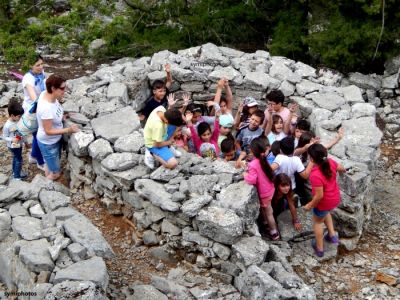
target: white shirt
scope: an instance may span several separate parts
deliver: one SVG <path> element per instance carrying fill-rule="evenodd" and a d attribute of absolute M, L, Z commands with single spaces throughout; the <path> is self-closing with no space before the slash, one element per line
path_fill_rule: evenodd
<path fill-rule="evenodd" d="M 42 93 L 40 85 L 35 85 L 35 77 L 29 72 L 24 75 L 24 76 L 22 80 L 22 84 L 24 95 L 24 100 L 22 106 L 24 110 L 25 111 L 29 110 L 32 104 L 36 99 L 31 99 L 28 92 L 27 88 L 27 85 L 31 85 L 34 89 L 35 90 L 35 94 L 38 96 Z"/>
<path fill-rule="evenodd" d="M 39 97 L 38 101 L 37 114 L 36 114 L 38 122 L 38 129 L 37 138 L 40 142 L 44 144 L 51 145 L 57 143 L 61 139 L 62 135 L 47 135 L 44 130 L 42 120 L 47 120 L 52 119 L 52 129 L 62 129 L 63 127 L 62 118 L 63 120 L 63 109 L 61 105 L 57 100 L 53 103 L 51 103 L 46 100 L 42 99 L 45 92 L 43 92 Z"/>
<path fill-rule="evenodd" d="M 280 174 L 283 173 L 287 175 L 291 178 L 292 185 L 292 189 L 296 188 L 295 176 L 294 175 L 296 172 L 299 173 L 303 172 L 305 169 L 304 165 L 302 164 L 301 159 L 297 156 L 289 156 L 281 154 L 278 154 L 275 159 L 273 163 L 275 163 L 279 165 L 278 169 L 276 170 L 276 174 Z"/>
<path fill-rule="evenodd" d="M 271 131 L 268 135 L 267 137 L 269 141 L 270 145 L 272 145 L 275 141 L 279 141 L 286 137 L 287 135 L 283 132 L 278 133 L 280 134 L 276 134 Z"/>
<path fill-rule="evenodd" d="M 7 146 L 10 148 L 13 148 L 12 141 L 17 135 L 17 122 L 11 121 L 13 120 L 8 119 L 4 125 L 3 128 L 3 134 L 2 138 L 7 142 Z M 23 142 L 23 139 L 22 139 L 17 143 L 21 146 Z"/>

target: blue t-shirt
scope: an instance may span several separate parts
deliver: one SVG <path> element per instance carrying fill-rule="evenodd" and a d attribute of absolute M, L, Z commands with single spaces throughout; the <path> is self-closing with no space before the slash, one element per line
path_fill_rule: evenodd
<path fill-rule="evenodd" d="M 250 144 L 252 140 L 262 135 L 264 131 L 261 127 L 256 128 L 258 129 L 252 130 L 247 126 L 240 131 L 237 137 L 237 141 L 239 141 L 241 145 L 242 150 L 249 154 L 250 150 Z"/>

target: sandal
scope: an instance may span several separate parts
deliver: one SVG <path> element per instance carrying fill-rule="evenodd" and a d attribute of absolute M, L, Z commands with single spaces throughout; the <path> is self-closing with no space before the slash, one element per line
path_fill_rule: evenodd
<path fill-rule="evenodd" d="M 316 241 L 315 239 L 312 239 L 311 242 L 312 247 L 314 250 L 316 256 L 318 257 L 322 257 L 324 256 L 324 252 L 322 249 L 322 251 L 317 248 Z"/>
<path fill-rule="evenodd" d="M 339 245 L 340 241 L 338 236 L 336 233 L 335 235 L 331 237 L 331 235 L 330 237 L 328 232 L 324 237 L 324 238 L 326 241 L 331 243 L 337 246 Z"/>

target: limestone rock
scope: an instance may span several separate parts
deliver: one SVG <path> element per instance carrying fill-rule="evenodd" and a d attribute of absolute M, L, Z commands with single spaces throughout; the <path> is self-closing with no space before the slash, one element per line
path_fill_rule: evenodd
<path fill-rule="evenodd" d="M 109 155 L 104 159 L 103 159 L 101 163 L 103 167 L 110 171 L 124 171 L 129 169 L 139 164 L 139 162 L 142 156 L 138 154 L 126 152 L 122 152 L 124 153 L 113 153 Z"/>
<path fill-rule="evenodd" d="M 89 154 L 93 159 L 102 160 L 108 156 L 109 154 L 113 153 L 113 150 L 110 144 L 107 140 L 101 138 L 94 141 L 94 142 L 89 145 L 88 152 Z"/>
<path fill-rule="evenodd" d="M 218 181 L 219 179 L 217 175 L 194 175 L 190 177 L 188 182 L 189 186 L 190 192 L 195 193 L 202 195 L 211 191 L 213 187 Z"/>
<path fill-rule="evenodd" d="M 376 108 L 374 105 L 367 103 L 356 103 L 351 107 L 352 118 L 367 117 L 375 117 L 376 113 Z"/>
<path fill-rule="evenodd" d="M 199 196 L 193 197 L 189 200 L 183 203 L 182 207 L 181 208 L 182 212 L 189 217 L 195 217 L 202 208 L 202 207 L 206 205 L 212 201 L 212 197 L 209 195 L 202 195 L 204 196 Z"/>
<path fill-rule="evenodd" d="M 237 241 L 243 232 L 243 224 L 241 218 L 236 215 L 233 211 L 228 209 L 216 207 L 209 207 L 201 210 L 196 218 L 198 225 L 200 234 L 205 236 L 215 241 L 225 244 L 231 245 Z"/>
<path fill-rule="evenodd" d="M 313 234 L 313 227 L 312 214 L 308 212 L 301 208 L 297 208 L 297 217 L 300 222 L 302 226 L 301 231 L 296 231 L 294 227 L 292 222 L 292 218 L 289 210 L 286 210 L 278 216 L 277 221 L 282 241 L 290 241 L 299 237 Z"/>
<path fill-rule="evenodd" d="M 178 176 L 178 175 L 180 171 L 178 168 L 172 169 L 168 169 L 163 166 L 161 166 L 155 170 L 151 173 L 150 178 L 154 180 L 164 182 L 168 182 L 172 179 Z"/>
<path fill-rule="evenodd" d="M 106 46 L 106 41 L 102 39 L 94 39 L 90 44 L 88 48 L 88 51 L 89 55 L 93 55 L 98 51 Z"/>
<path fill-rule="evenodd" d="M 108 279 L 107 267 L 103 259 L 99 257 L 93 257 L 93 258 L 83 261 L 78 262 L 64 269 L 59 270 L 56 274 L 54 281 L 55 284 L 68 280 L 77 281 L 90 281 L 94 282 L 97 286 L 101 287 L 104 291 L 107 289 L 109 277 Z"/>
<path fill-rule="evenodd" d="M 140 149 L 145 146 L 144 145 L 144 139 L 142 134 L 136 131 L 126 136 L 122 136 L 116 140 L 114 144 L 114 148 L 116 152 L 126 152 L 139 153 Z"/>
<path fill-rule="evenodd" d="M 93 129 L 96 137 L 101 137 L 113 143 L 121 136 L 131 134 L 140 127 L 140 123 L 137 115 L 132 108 L 128 106 L 117 111 L 113 113 L 102 116 L 92 120 L 91 123 Z"/>
<path fill-rule="evenodd" d="M 96 286 L 96 284 L 90 281 L 63 281 L 63 282 L 56 284 L 50 289 L 46 295 L 45 300 L 71 299 L 72 299 L 78 295 L 81 299 L 90 300 L 104 300 L 108 299 L 100 287 Z"/>
<path fill-rule="evenodd" d="M 82 260 L 86 258 L 87 250 L 87 249 L 80 244 L 78 243 L 73 243 L 69 245 L 68 244 L 67 250 L 69 255 L 74 262 L 76 262 Z"/>
<path fill-rule="evenodd" d="M 296 89 L 297 93 L 301 96 L 305 96 L 307 94 L 317 91 L 319 91 L 322 87 L 321 85 L 308 80 L 303 79 L 302 81 L 296 84 Z"/>
<path fill-rule="evenodd" d="M 345 102 L 344 98 L 335 93 L 316 93 L 311 96 L 312 101 L 316 103 L 319 107 L 332 111 L 336 110 L 342 107 L 345 103 Z"/>
<path fill-rule="evenodd" d="M 151 285 L 137 285 L 133 286 L 134 294 L 128 298 L 131 300 L 142 300 L 146 299 L 153 300 L 168 300 L 168 297 L 166 296 L 154 287 Z"/>
<path fill-rule="evenodd" d="M 153 205 L 158 206 L 164 210 L 171 211 L 178 211 L 180 206 L 179 204 L 171 200 L 171 194 L 167 193 L 162 185 L 152 180 L 148 179 L 139 179 L 135 181 L 135 190 L 143 197 L 147 198 Z"/>
<path fill-rule="evenodd" d="M 19 189 L 11 187 L 9 187 L 1 191 L 0 192 L 0 207 L 3 207 L 10 203 L 15 201 L 23 192 Z"/>
<path fill-rule="evenodd" d="M 41 240 L 27 241 L 23 241 L 20 248 L 19 255 L 21 260 L 30 270 L 38 273 L 42 271 L 52 271 L 54 267 L 54 263 L 49 254 L 48 249 L 50 246 L 46 239 L 39 239 Z"/>
<path fill-rule="evenodd" d="M 218 201 L 215 202 L 216 205 L 234 211 L 243 221 L 243 222 L 247 227 L 254 223 L 258 216 L 260 207 L 257 191 L 255 187 L 247 184 L 243 181 L 238 183 L 232 184 L 222 190 L 218 197 Z"/>
<path fill-rule="evenodd" d="M 226 78 L 235 85 L 240 85 L 243 81 L 243 77 L 240 72 L 236 71 L 233 67 L 229 66 L 228 67 L 215 69 L 215 70 L 208 75 L 208 79 L 212 81 L 217 81 L 222 77 Z"/>
<path fill-rule="evenodd" d="M 23 239 L 28 240 L 35 240 L 40 238 L 41 236 L 41 230 L 42 228 L 41 221 L 38 219 L 30 217 L 23 216 L 21 217 L 17 217 L 13 218 L 12 225 L 13 230 L 17 232 Z"/>
<path fill-rule="evenodd" d="M 9 213 L 11 216 L 12 217 L 23 216 L 27 216 L 28 214 L 27 209 L 21 205 L 21 202 L 17 202 L 13 204 L 9 207 Z"/>
<path fill-rule="evenodd" d="M 39 197 L 40 200 L 46 212 L 50 212 L 57 209 L 57 208 L 64 207 L 68 206 L 70 202 L 70 197 L 66 196 L 63 194 L 59 192 L 55 191 L 48 191 L 44 190 L 40 192 Z"/>
<path fill-rule="evenodd" d="M 0 208 L 0 242 L 5 238 L 7 237 L 11 230 L 11 217 L 9 213 L 5 210 Z"/>
<path fill-rule="evenodd" d="M 172 294 L 174 299 L 181 300 L 183 300 L 190 299 L 190 295 L 189 292 L 186 287 L 180 285 L 172 281 L 158 276 L 152 275 L 151 278 L 151 284 L 159 290 L 165 294 Z"/>
<path fill-rule="evenodd" d="M 363 103 L 365 102 L 362 96 L 362 92 L 361 92 L 360 88 L 354 85 L 350 85 L 350 86 L 343 87 L 339 87 L 337 90 L 343 94 L 343 96 L 347 103 L 353 104 L 354 103 Z"/>
<path fill-rule="evenodd" d="M 113 82 L 108 86 L 107 93 L 107 98 L 110 100 L 115 98 L 127 104 L 130 102 L 128 94 L 128 90 L 127 86 L 123 83 L 119 82 Z"/>
<path fill-rule="evenodd" d="M 360 117 L 360 118 L 343 121 L 342 125 L 346 133 L 343 141 L 361 146 L 366 145 L 364 146 L 378 147 L 380 144 L 382 136 L 382 132 L 376 127 L 375 118 L 373 117 Z"/>
<path fill-rule="evenodd" d="M 101 233 L 87 218 L 82 215 L 76 215 L 69 218 L 65 221 L 63 225 L 65 232 L 71 239 L 74 243 L 79 243 L 83 246 L 90 251 L 93 251 L 97 255 L 103 257 L 110 258 L 114 256 L 114 254 L 110 246 L 104 238 Z"/>
<path fill-rule="evenodd" d="M 264 262 L 268 251 L 269 251 L 269 247 L 267 243 L 261 237 L 257 237 L 253 236 L 254 237 L 247 237 L 243 238 L 236 243 L 232 245 L 232 250 L 231 261 L 235 262 L 239 265 L 245 268 L 251 265 L 259 265 Z"/>
<path fill-rule="evenodd" d="M 70 138 L 70 143 L 72 150 L 75 155 L 79 157 L 88 155 L 88 147 L 94 140 L 95 139 L 93 133 L 90 131 L 79 131 L 79 132 L 72 134 Z"/>
<path fill-rule="evenodd" d="M 229 64 L 229 59 L 223 56 L 222 53 L 219 48 L 215 45 L 211 43 L 208 43 L 201 46 L 199 61 L 205 64 L 208 64 L 213 66 L 215 65 L 228 66 Z"/>
<path fill-rule="evenodd" d="M 381 81 L 368 75 L 361 74 L 361 73 L 356 72 L 354 73 L 350 73 L 349 76 L 349 81 L 355 85 L 361 88 L 365 89 L 378 90 L 381 88 Z"/>

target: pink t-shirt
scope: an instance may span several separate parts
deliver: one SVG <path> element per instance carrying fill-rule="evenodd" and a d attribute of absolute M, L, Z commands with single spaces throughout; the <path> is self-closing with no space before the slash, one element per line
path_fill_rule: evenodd
<path fill-rule="evenodd" d="M 269 179 L 264 172 L 260 163 L 259 159 L 253 159 L 248 165 L 248 172 L 245 176 L 244 179 L 247 183 L 252 185 L 256 185 L 257 190 L 260 198 L 272 198 L 275 191 L 275 188 L 273 182 L 269 180 Z"/>
<path fill-rule="evenodd" d="M 290 115 L 290 111 L 287 107 L 283 107 L 281 111 L 277 113 L 278 112 L 273 112 L 272 115 L 276 114 L 280 115 L 283 120 L 284 125 L 288 119 Z M 269 118 L 268 110 L 266 109 L 264 112 L 265 116 L 264 123 L 268 122 L 269 121 L 268 117 Z"/>
<path fill-rule="evenodd" d="M 338 206 L 340 202 L 340 192 L 339 187 L 337 183 L 336 177 L 337 167 L 338 166 L 337 162 L 329 158 L 328 159 L 332 172 L 332 176 L 329 180 L 324 176 L 319 167 L 319 166 L 315 165 L 312 169 L 309 177 L 312 188 L 312 193 L 314 196 L 316 187 L 323 187 L 323 196 L 322 198 L 316 207 L 319 210 L 331 210 Z"/>
<path fill-rule="evenodd" d="M 191 131 L 192 138 L 197 154 L 203 157 L 208 157 L 215 158 L 215 159 L 219 157 L 218 136 L 219 136 L 219 119 L 215 117 L 214 125 L 214 129 L 209 143 L 206 143 L 202 141 L 193 125 L 189 125 L 190 133 Z"/>

